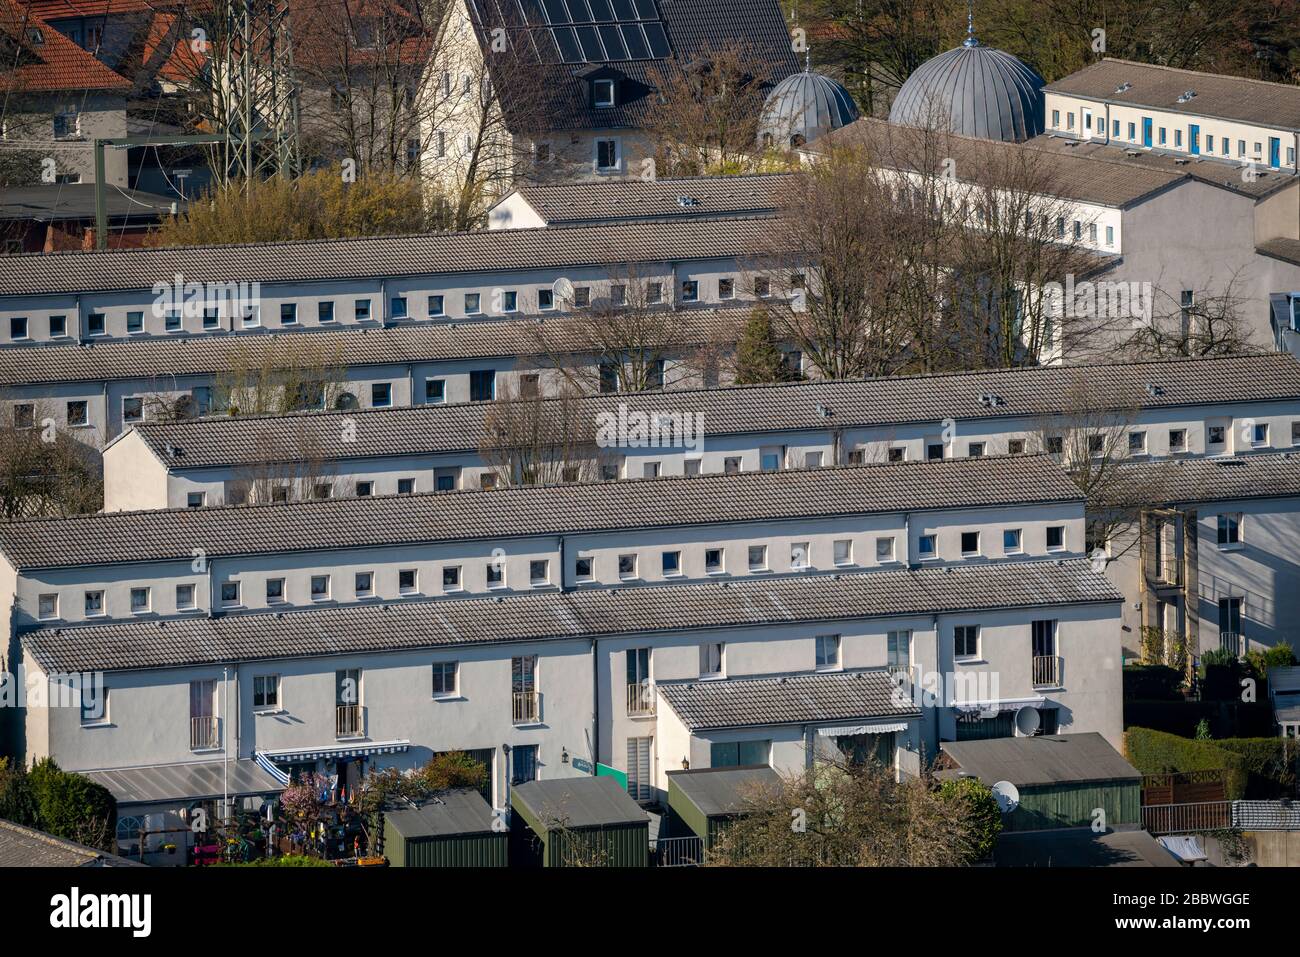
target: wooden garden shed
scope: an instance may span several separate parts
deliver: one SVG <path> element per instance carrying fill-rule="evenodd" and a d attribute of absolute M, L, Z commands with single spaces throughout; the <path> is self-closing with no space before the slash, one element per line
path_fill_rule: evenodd
<path fill-rule="evenodd" d="M 384 812 L 384 853 L 392 867 L 503 867 L 507 866 L 508 834 L 504 822 L 494 826 L 493 810 L 477 790 L 457 790 L 443 793 L 415 807 Z"/>
<path fill-rule="evenodd" d="M 1019 793 L 1019 807 L 1002 817 L 1005 831 L 1021 831 L 1093 825 L 1096 809 L 1103 809 L 1106 828 L 1141 824 L 1141 774 L 1098 733 L 1085 733 L 963 741 L 941 743 L 938 775 L 942 778 L 976 777 L 989 787 L 1004 781 L 1014 784 Z"/>
<path fill-rule="evenodd" d="M 527 782 L 511 788 L 510 858 L 512 866 L 540 866 L 649 867 L 649 816 L 612 777 L 581 776 Z"/>

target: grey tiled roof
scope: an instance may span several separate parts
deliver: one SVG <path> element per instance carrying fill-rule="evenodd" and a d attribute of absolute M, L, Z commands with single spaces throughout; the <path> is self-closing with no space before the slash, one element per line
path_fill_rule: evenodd
<path fill-rule="evenodd" d="M 910 703 L 901 706 L 893 700 L 894 686 L 887 671 L 877 670 L 732 679 L 671 682 L 658 682 L 655 687 L 688 729 L 696 730 L 902 716 L 909 717 L 920 713 Z"/>
<path fill-rule="evenodd" d="M 1161 110 L 1193 117 L 1202 116 L 1300 130 L 1300 88 L 1293 84 L 1270 82 L 1107 58 L 1045 86 L 1045 91 Z M 1197 94 L 1185 103 L 1176 102 L 1189 89 Z M 1116 92 L 1126 83 L 1131 85 L 1122 93 Z"/>
<path fill-rule="evenodd" d="M 707 438 L 730 434 L 938 422 L 948 417 L 958 421 L 1070 413 L 1085 393 L 1095 404 L 1104 400 L 1117 411 L 1230 402 L 1300 401 L 1300 361 L 1287 352 L 1262 355 L 1105 365 L 1054 366 L 898 377 L 595 396 L 578 400 L 569 413 L 575 420 L 595 422 L 595 416 L 625 403 L 630 411 L 700 413 Z M 180 469 L 297 459 L 306 447 L 327 460 L 474 451 L 483 446 L 488 405 L 471 403 L 281 416 L 202 419 L 176 423 L 142 423 L 134 428 L 165 464 Z M 356 427 L 346 446 L 342 441 L 341 418 L 351 418 Z M 989 407 L 978 400 L 985 392 L 999 395 L 1005 404 Z M 168 446 L 182 451 L 177 459 L 164 454 Z M 818 405 L 831 411 L 829 419 L 818 413 Z"/>
<path fill-rule="evenodd" d="M 1148 196 L 1170 187 L 1187 178 L 1187 174 L 1133 166 L 1092 157 L 1036 149 L 1029 157 L 1040 156 L 1042 161 L 1030 170 L 1056 197 L 1118 208 L 1124 208 Z M 833 145 L 864 144 L 873 149 L 880 163 L 887 166 L 892 152 L 904 158 L 914 154 L 916 133 L 877 119 L 865 117 L 818 140 L 811 148 L 818 149 Z M 1030 145 L 946 135 L 942 148 L 951 152 L 959 179 L 979 182 L 986 177 L 997 177 L 1016 151 L 1034 150 Z M 989 178 L 988 183 L 997 184 L 997 178 Z"/>
<path fill-rule="evenodd" d="M 371 547 L 631 529 L 990 506 L 1081 501 L 1081 493 L 1050 456 L 1034 455 L 684 477 L 375 497 L 207 508 L 108 513 L 0 524 L 0 550 L 18 569 L 190 559 L 195 547 L 212 557 Z"/>
<path fill-rule="evenodd" d="M 0 296 L 152 289 L 156 282 L 172 283 L 179 273 L 187 283 L 273 282 L 385 278 L 507 270 L 548 269 L 642 262 L 686 261 L 748 255 L 758 248 L 771 226 L 762 220 L 748 219 L 682 220 L 631 224 L 426 234 L 350 239 L 17 255 L 0 258 Z"/>
<path fill-rule="evenodd" d="M 140 378 L 159 379 L 161 389 L 169 386 L 173 376 L 208 375 L 232 368 L 233 363 L 275 367 L 279 357 L 301 363 L 304 348 L 330 362 L 346 367 L 444 360 L 519 356 L 537 351 L 537 340 L 526 331 L 537 319 L 495 320 L 318 331 L 203 334 L 129 341 L 107 341 L 83 345 L 52 345 L 0 348 L 0 386 Z M 732 336 L 749 309 L 690 309 L 686 322 L 696 343 Z M 565 343 L 565 318 L 544 320 L 557 331 L 548 336 L 557 349 Z M 569 338 L 576 349 L 591 342 L 569 326 Z"/>
<path fill-rule="evenodd" d="M 1125 166 L 1131 169 L 1153 169 L 1198 180 L 1256 198 L 1268 195 L 1284 187 L 1296 184 L 1295 174 L 1282 170 L 1273 170 L 1265 166 L 1256 167 L 1251 178 L 1243 178 L 1240 162 L 1234 158 L 1190 157 L 1183 153 L 1142 148 L 1123 141 L 1108 142 L 1102 139 L 1081 140 L 1058 132 L 1048 132 L 1028 140 L 1027 146 L 1086 159 L 1091 158 Z"/>
<path fill-rule="evenodd" d="M 1152 503 L 1196 503 L 1292 497 L 1300 497 L 1300 453 L 1282 452 L 1278 453 L 1251 453 L 1230 457 L 1201 457 L 1122 464 L 1114 489 L 1129 488 L 1134 499 Z"/>
<path fill-rule="evenodd" d="M 50 834 L 0 819 L 0 868 L 23 867 L 96 867 L 139 866 L 136 862 L 60 838 Z"/>
<path fill-rule="evenodd" d="M 1117 602 L 1123 597 L 1084 560 L 995 563 L 942 569 L 872 571 L 840 575 L 814 574 L 774 579 L 534 593 L 488 598 L 426 600 L 347 606 L 282 613 L 236 613 L 206 617 L 36 628 L 22 636 L 23 647 L 47 673 L 92 670 L 114 671 L 420 649 L 492 643 L 662 633 L 786 623 L 843 621 L 936 613 Z"/>
<path fill-rule="evenodd" d="M 625 221 L 658 218 L 713 217 L 732 215 L 773 214 L 781 203 L 781 193 L 792 181 L 793 175 L 784 173 L 742 176 L 698 177 L 645 181 L 641 179 L 520 186 L 519 193 L 550 226 L 605 221 Z M 696 205 L 682 205 L 681 198 L 690 198 Z"/>
<path fill-rule="evenodd" d="M 1296 265 L 1300 265 L 1300 240 L 1285 238 L 1274 238 L 1261 243 L 1255 248 L 1258 253 Z"/>

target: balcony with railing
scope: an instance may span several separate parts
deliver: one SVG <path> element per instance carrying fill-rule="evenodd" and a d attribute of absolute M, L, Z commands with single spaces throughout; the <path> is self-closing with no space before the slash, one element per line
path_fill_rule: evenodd
<path fill-rule="evenodd" d="M 365 737 L 365 715 L 363 706 L 355 704 L 336 705 L 336 738 L 343 739 Z"/>
<path fill-rule="evenodd" d="M 1034 688 L 1057 688 L 1062 686 L 1063 674 L 1063 658 L 1058 655 L 1039 655 L 1032 658 L 1032 679 Z"/>
<path fill-rule="evenodd" d="M 1223 829 L 1232 827 L 1231 802 L 1224 800 L 1176 804 L 1144 805 L 1141 809 L 1143 828 L 1154 835 L 1161 835 Z"/>
<path fill-rule="evenodd" d="M 647 681 L 629 683 L 626 688 L 627 716 L 634 717 L 654 716 L 655 712 L 655 692 L 653 686 Z"/>
<path fill-rule="evenodd" d="M 1240 658 L 1243 653 L 1243 634 L 1233 631 L 1220 631 L 1219 635 L 1220 649 Z"/>
<path fill-rule="evenodd" d="M 540 719 L 540 694 L 536 691 L 517 691 L 512 693 L 512 720 L 515 725 L 537 724 Z"/>
<path fill-rule="evenodd" d="M 190 751 L 214 750 L 221 746 L 220 735 L 220 718 L 213 716 L 200 716 L 190 718 Z"/>

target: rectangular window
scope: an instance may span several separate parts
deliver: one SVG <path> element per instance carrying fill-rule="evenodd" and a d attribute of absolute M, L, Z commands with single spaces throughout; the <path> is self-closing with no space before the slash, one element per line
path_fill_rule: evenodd
<path fill-rule="evenodd" d="M 49 317 L 50 335 L 53 338 L 60 338 L 67 335 L 67 325 L 66 316 L 62 315 L 53 315 Z"/>
<path fill-rule="evenodd" d="M 126 326 L 128 334 L 138 334 L 144 332 L 143 311 L 127 311 Z"/>
<path fill-rule="evenodd" d="M 1226 442 L 1226 426 L 1207 426 L 1207 445 L 1212 446 L 1223 446 Z"/>
<path fill-rule="evenodd" d="M 263 711 L 278 710 L 280 705 L 280 676 L 275 674 L 253 676 L 253 706 L 255 710 Z"/>
<path fill-rule="evenodd" d="M 719 290 L 718 294 L 720 300 L 729 300 L 735 298 L 735 288 L 733 279 L 728 278 L 719 280 Z"/>
<path fill-rule="evenodd" d="M 335 317 L 333 301 L 320 301 L 317 305 L 318 322 L 321 324 L 328 324 L 333 322 Z"/>
<path fill-rule="evenodd" d="M 578 556 L 575 561 L 575 578 L 579 581 L 589 581 L 593 579 L 593 560 L 591 556 Z"/>
<path fill-rule="evenodd" d="M 432 697 L 448 697 L 457 695 L 458 663 L 454 661 L 448 662 L 435 662 L 432 666 Z"/>
<path fill-rule="evenodd" d="M 444 295 L 429 295 L 427 303 L 428 318 L 438 318 L 445 315 L 444 306 Z"/>
<path fill-rule="evenodd" d="M 504 313 L 513 313 L 517 311 L 518 295 L 516 290 L 502 290 L 501 311 Z"/>
<path fill-rule="evenodd" d="M 124 397 L 122 401 L 122 413 L 123 421 L 128 423 L 139 422 L 144 419 L 143 397 Z"/>
<path fill-rule="evenodd" d="M 298 320 L 296 303 L 289 302 L 280 304 L 280 318 L 282 325 L 297 325 Z"/>
<path fill-rule="evenodd" d="M 548 311 L 553 310 L 555 306 L 553 288 L 540 288 L 537 293 L 538 307 L 540 311 Z"/>
<path fill-rule="evenodd" d="M 433 404 L 441 403 L 445 402 L 446 396 L 446 383 L 445 379 L 437 378 L 429 378 L 425 380 L 425 402 Z"/>
<path fill-rule="evenodd" d="M 461 582 L 461 567 L 458 565 L 449 565 L 442 568 L 442 585 L 444 591 L 460 591 L 462 587 Z"/>
<path fill-rule="evenodd" d="M 920 535 L 918 541 L 918 555 L 922 560 L 929 559 L 937 558 L 937 540 L 936 535 L 932 534 Z"/>
<path fill-rule="evenodd" d="M 374 383 L 371 387 L 371 406 L 377 408 L 382 408 L 392 406 L 392 386 L 388 383 Z"/>
<path fill-rule="evenodd" d="M 512 748 L 510 753 L 511 763 L 511 786 L 517 786 L 537 779 L 537 761 L 538 745 L 517 745 Z"/>
<path fill-rule="evenodd" d="M 1169 448 L 1170 452 L 1181 452 L 1186 450 L 1186 431 L 1182 429 L 1169 430 Z"/>
<path fill-rule="evenodd" d="M 1217 517 L 1217 543 L 1221 548 L 1241 543 L 1240 530 L 1242 518 L 1242 513 L 1220 513 Z"/>
<path fill-rule="evenodd" d="M 751 572 L 759 571 L 763 571 L 767 569 L 767 545 L 752 545 L 748 547 L 748 567 Z"/>
<path fill-rule="evenodd" d="M 223 606 L 234 606 L 240 604 L 240 583 L 237 581 L 227 581 L 220 584 L 220 600 Z"/>
<path fill-rule="evenodd" d="M 681 283 L 681 298 L 683 302 L 694 302 L 698 301 L 698 282 L 694 280 L 686 280 Z"/>
<path fill-rule="evenodd" d="M 589 306 L 591 301 L 591 291 L 589 286 L 580 286 L 575 288 L 574 293 L 574 306 L 577 308 L 585 308 Z"/>
<path fill-rule="evenodd" d="M 91 726 L 108 723 L 108 716 L 109 688 L 105 686 L 96 687 L 94 683 L 88 681 L 82 683 L 80 706 L 80 723 L 84 726 Z"/>
<path fill-rule="evenodd" d="M 38 618 L 41 620 L 50 620 L 58 617 L 58 594 L 41 594 L 38 600 Z"/>
<path fill-rule="evenodd" d="M 724 570 L 724 550 L 720 548 L 711 548 L 705 550 L 705 567 L 706 573 L 713 574 L 721 574 Z"/>
<path fill-rule="evenodd" d="M 1114 242 L 1114 227 L 1109 225 L 1106 228 L 1106 246 L 1113 246 Z"/>
<path fill-rule="evenodd" d="M 494 557 L 487 562 L 486 569 L 486 583 L 489 588 L 500 588 L 505 586 L 506 582 L 505 574 L 506 570 L 506 563 L 503 556 L 500 558 Z"/>
<path fill-rule="evenodd" d="M 1022 550 L 1022 529 L 1004 529 L 1003 536 L 1004 552 L 1007 554 L 1019 554 Z"/>
<path fill-rule="evenodd" d="M 412 594 L 418 591 L 418 577 L 416 569 L 401 569 L 399 572 L 399 594 Z"/>
<path fill-rule="evenodd" d="M 728 767 L 769 765 L 771 740 L 752 740 L 736 742 L 713 742 L 710 747 L 710 767 Z"/>
<path fill-rule="evenodd" d="M 790 547 L 790 565 L 793 570 L 801 570 L 809 568 L 811 564 L 810 555 L 810 543 L 805 541 L 792 543 Z"/>
<path fill-rule="evenodd" d="M 406 477 L 408 478 L 399 478 L 397 482 L 397 493 L 400 495 L 409 495 L 414 494 L 416 487 L 414 478 Z"/>
<path fill-rule="evenodd" d="M 617 139 L 598 139 L 596 143 L 596 166 L 598 171 L 606 172 L 618 170 L 620 165 L 618 143 Z"/>
<path fill-rule="evenodd" d="M 311 576 L 310 585 L 310 593 L 312 600 L 317 601 L 327 600 L 330 596 L 330 575 L 317 575 Z"/>
<path fill-rule="evenodd" d="M 206 492 L 191 492 L 187 493 L 186 508 L 203 508 L 206 504 Z"/>
<path fill-rule="evenodd" d="M 980 533 L 977 531 L 967 531 L 961 533 L 961 551 L 964 556 L 978 555 L 980 551 Z"/>
<path fill-rule="evenodd" d="M 529 564 L 530 574 L 530 584 L 534 586 L 541 586 L 549 584 L 549 564 L 547 560 L 531 560 Z"/>
<path fill-rule="evenodd" d="M 91 312 L 87 318 L 87 332 L 89 336 L 105 335 L 105 316 L 101 313 Z"/>
<path fill-rule="evenodd" d="M 74 427 L 85 426 L 89 424 L 88 413 L 88 403 L 84 400 L 67 401 L 66 408 L 66 418 L 68 427 Z"/>
<path fill-rule="evenodd" d="M 721 677 L 724 672 L 724 656 L 725 644 L 721 642 L 706 642 L 700 645 L 700 677 Z"/>
<path fill-rule="evenodd" d="M 905 670 L 910 667 L 911 659 L 911 646 L 912 634 L 911 630 L 895 630 L 887 633 L 887 666 L 892 670 Z"/>
<path fill-rule="evenodd" d="M 195 597 L 195 586 L 192 584 L 178 584 L 176 587 L 176 607 L 178 611 L 192 610 L 196 608 Z"/>
<path fill-rule="evenodd" d="M 660 282 L 649 282 L 646 286 L 646 302 L 653 305 L 663 303 L 663 284 Z"/>
<path fill-rule="evenodd" d="M 1269 427 L 1267 423 L 1258 423 L 1253 426 L 1252 433 L 1252 443 L 1255 445 L 1268 445 Z"/>
<path fill-rule="evenodd" d="M 394 296 L 390 298 L 390 317 L 394 319 L 403 319 L 408 318 L 408 309 L 407 298 L 403 296 Z"/>
<path fill-rule="evenodd" d="M 1023 454 L 1025 450 L 1025 439 L 1010 439 L 1008 442 L 1008 454 L 1013 455 Z"/>
<path fill-rule="evenodd" d="M 1048 526 L 1046 529 L 1046 545 L 1049 550 L 1057 550 L 1065 548 L 1065 526 Z"/>
<path fill-rule="evenodd" d="M 371 318 L 371 301 L 368 299 L 357 299 L 354 304 L 354 319 L 359 322 L 369 321 Z"/>
<path fill-rule="evenodd" d="M 837 634 L 832 635 L 816 635 L 816 660 L 815 665 L 817 670 L 831 670 L 840 668 L 840 651 L 841 637 Z"/>
<path fill-rule="evenodd" d="M 851 539 L 845 539 L 841 540 L 835 540 L 833 544 L 834 554 L 834 563 L 838 566 L 845 566 L 853 564 L 853 543 Z"/>
<path fill-rule="evenodd" d="M 1133 431 L 1128 434 L 1128 449 L 1130 454 L 1137 455 L 1145 454 L 1146 450 L 1146 433 L 1143 431 Z"/>
<path fill-rule="evenodd" d="M 978 643 L 979 627 L 975 625 L 959 625 L 954 627 L 954 656 L 958 658 L 972 658 L 978 655 Z"/>
<path fill-rule="evenodd" d="M 370 571 L 354 573 L 354 589 L 355 597 L 359 599 L 374 597 L 374 573 Z"/>
<path fill-rule="evenodd" d="M 895 561 L 895 539 L 892 537 L 880 537 L 876 539 L 876 559 L 878 563 L 887 563 Z"/>
<path fill-rule="evenodd" d="M 620 579 L 628 579 L 635 578 L 637 573 L 637 558 L 636 554 L 620 554 L 618 557 L 618 572 Z"/>
<path fill-rule="evenodd" d="M 666 576 L 676 576 L 681 574 L 681 551 L 664 551 L 661 556 L 661 560 L 662 574 Z"/>
<path fill-rule="evenodd" d="M 358 497 L 367 497 L 373 495 L 374 483 L 370 480 L 360 480 L 356 482 L 355 493 Z"/>
<path fill-rule="evenodd" d="M 615 83 L 613 79 L 598 79 L 593 82 L 593 105 L 598 108 L 607 108 L 615 105 Z"/>
<path fill-rule="evenodd" d="M 471 370 L 470 375 L 470 401 L 488 401 L 495 398 L 495 370 L 490 369 L 486 370 Z"/>
<path fill-rule="evenodd" d="M 738 456 L 729 456 L 724 458 L 724 474 L 734 474 L 742 471 L 742 459 Z"/>
<path fill-rule="evenodd" d="M 968 457 L 983 457 L 985 450 L 985 442 L 970 442 L 968 445 Z"/>

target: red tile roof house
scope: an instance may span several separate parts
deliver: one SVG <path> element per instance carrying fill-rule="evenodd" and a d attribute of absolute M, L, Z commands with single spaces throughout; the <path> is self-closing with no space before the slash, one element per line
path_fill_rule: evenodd
<path fill-rule="evenodd" d="M 4 139 L 29 144 L 32 169 L 22 169 L 26 176 L 7 185 L 32 185 L 38 182 L 94 182 L 93 138 L 127 135 L 126 102 L 132 84 L 14 0 L 0 0 L 0 46 L 4 51 L 5 69 L 0 74 L 0 88 L 4 89 Z M 106 182 L 119 186 L 127 186 L 127 158 L 125 152 L 116 151 L 106 156 Z"/>

